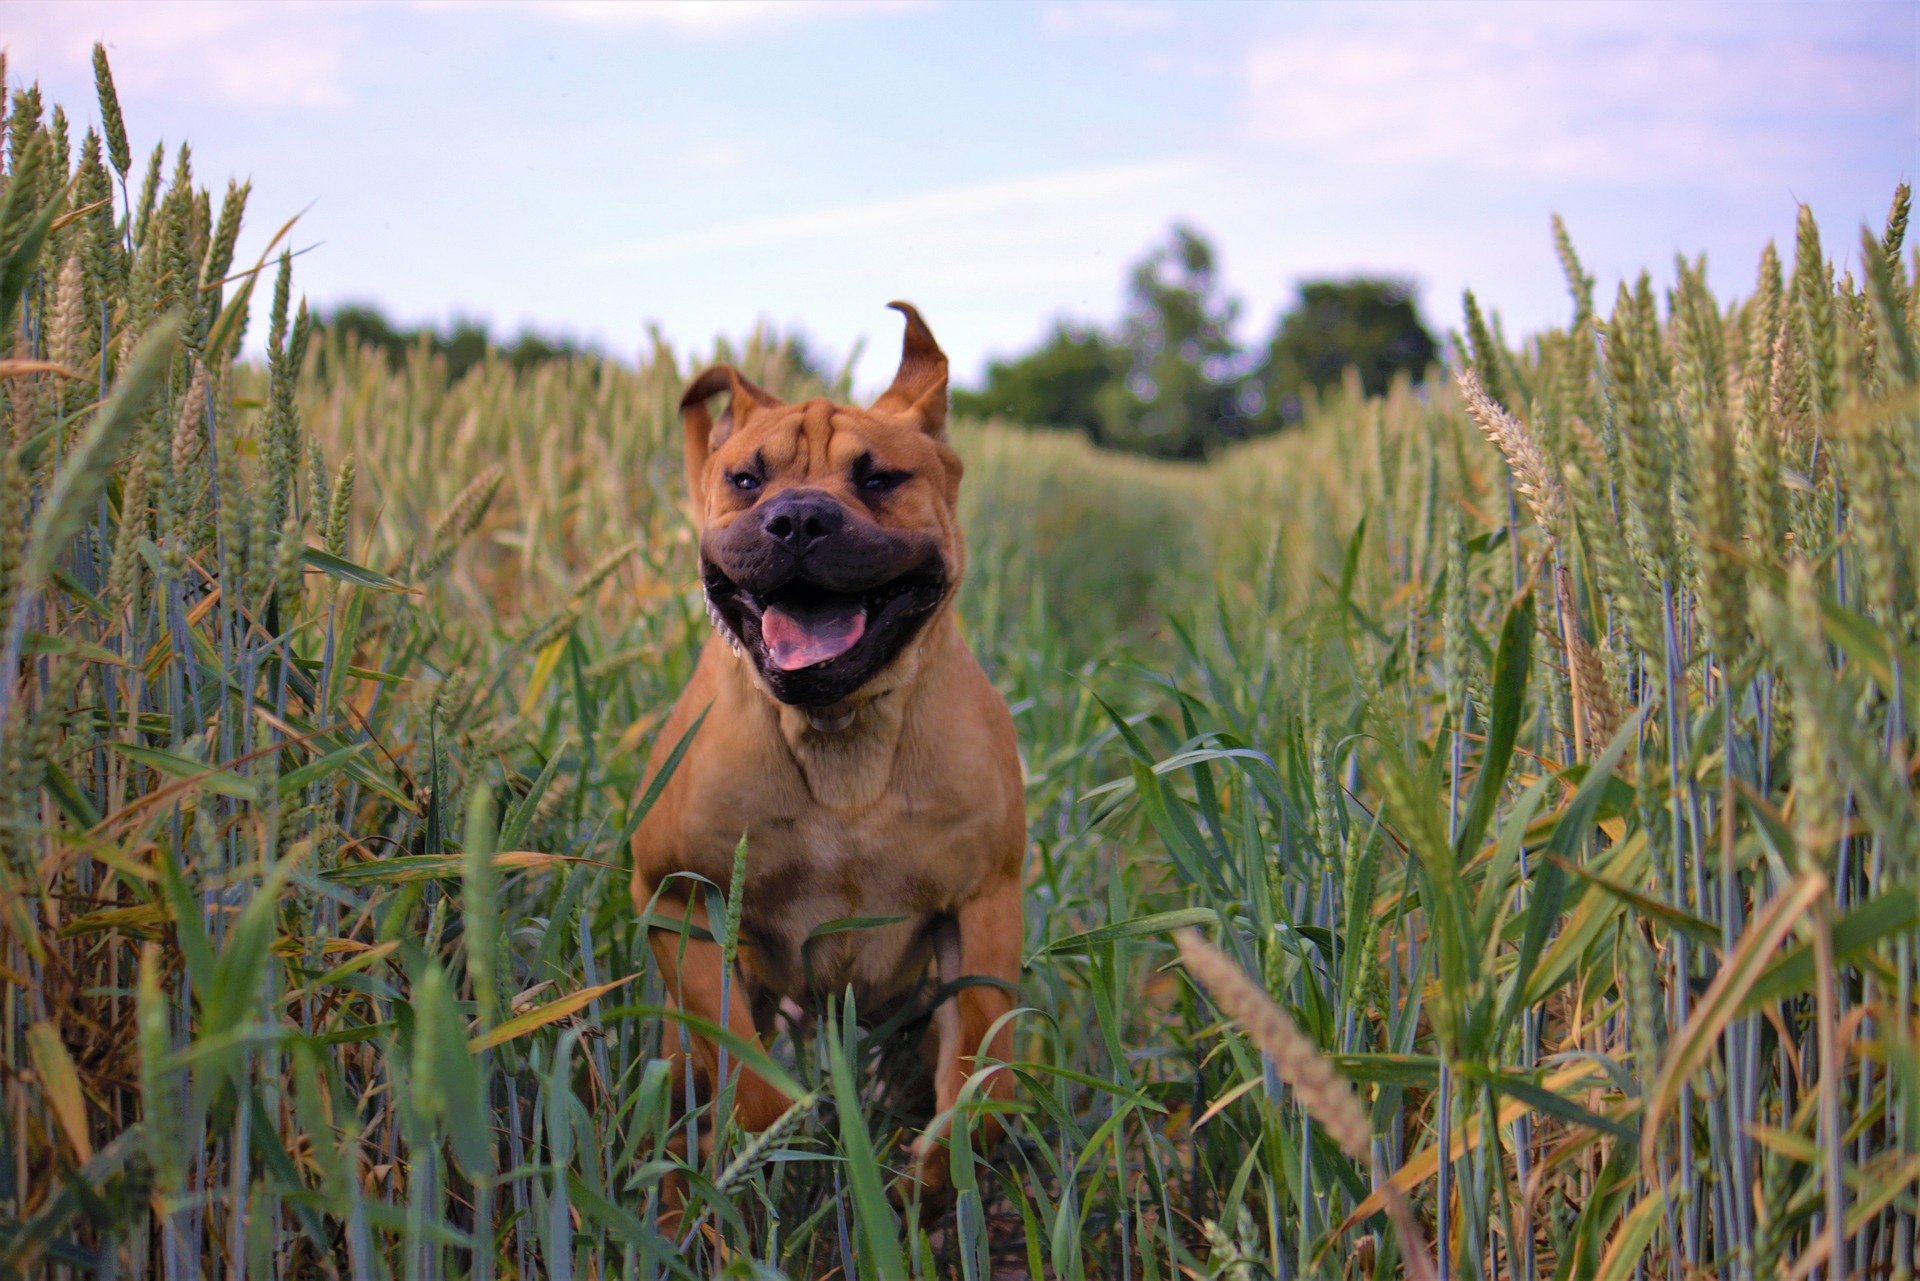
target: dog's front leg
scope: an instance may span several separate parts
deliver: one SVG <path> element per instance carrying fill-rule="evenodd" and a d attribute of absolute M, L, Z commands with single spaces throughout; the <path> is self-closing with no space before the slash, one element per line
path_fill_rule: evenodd
<path fill-rule="evenodd" d="M 949 1151 L 944 1142 L 951 1128 L 951 1113 L 968 1078 L 989 1060 L 1006 1061 L 1012 1053 L 1012 1028 L 1004 1022 L 996 1030 L 993 1025 L 1013 1008 L 1024 935 L 1023 897 L 1020 882 L 1011 878 L 959 909 L 952 931 L 936 939 L 936 960 L 942 985 L 964 977 L 990 978 L 1006 985 L 977 984 L 964 987 L 936 1008 L 929 1035 L 935 1039 L 936 1121 L 914 1144 L 915 1174 L 927 1193 L 943 1193 L 948 1185 Z M 973 1125 L 974 1149 L 982 1152 L 997 1140 L 1003 1128 L 996 1116 L 986 1113 Z M 1013 1088 L 1011 1073 L 1000 1069 L 985 1080 L 983 1093 L 991 1099 L 1009 1099 Z"/>
<path fill-rule="evenodd" d="M 718 943 L 669 927 L 650 930 L 650 943 L 669 998 L 679 1008 L 725 1028 L 743 1040 L 762 1046 L 745 985 L 736 965 L 723 1011 L 723 953 Z M 750 1067 L 740 1064 L 734 1095 L 734 1118 L 743 1129 L 762 1131 L 781 1115 L 789 1103 L 785 1096 Z M 696 1030 L 688 1029 L 696 1074 L 708 1097 L 716 1097 L 722 1083 L 719 1077 L 719 1046 Z M 708 930 L 708 916 L 704 906 L 683 896 L 662 896 L 656 905 L 655 916 Z"/>

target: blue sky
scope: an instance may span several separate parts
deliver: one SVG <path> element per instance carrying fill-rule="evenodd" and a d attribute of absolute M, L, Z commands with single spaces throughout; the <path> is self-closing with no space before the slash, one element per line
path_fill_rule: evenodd
<path fill-rule="evenodd" d="M 108 42 L 136 152 L 187 138 L 203 185 L 251 176 L 253 243 L 300 211 L 298 285 L 315 303 L 372 300 L 403 321 L 442 320 L 455 312 L 580 336 L 631 355 L 656 324 L 684 353 L 763 319 L 802 329 L 833 358 L 868 338 L 858 384 L 884 386 L 897 347 L 896 296 L 918 303 L 964 379 L 1037 339 L 1057 314 L 1111 322 L 1121 311 L 1125 270 L 1179 218 L 1208 233 L 1245 308 L 1241 337 L 1262 339 L 1303 278 L 1366 271 L 1414 278 L 1430 325 L 1454 327 L 1467 286 L 1517 334 L 1560 320 L 1566 311 L 1548 217 L 1561 212 L 1604 295 L 1643 266 L 1670 280 L 1673 254 L 1705 252 L 1722 296 L 1745 292 L 1764 242 L 1791 237 L 1796 201 L 1812 204 L 1838 260 L 1920 165 L 1920 0 L 1640 4 L 1632 0 L 1291 3 L 588 3 L 107 3 L 0 0 L 10 81 L 36 80 L 75 116 L 93 120 L 90 43 Z"/>

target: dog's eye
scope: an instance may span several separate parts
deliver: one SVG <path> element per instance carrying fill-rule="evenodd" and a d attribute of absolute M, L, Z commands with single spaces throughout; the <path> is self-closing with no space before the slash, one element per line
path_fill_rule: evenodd
<path fill-rule="evenodd" d="M 904 478 L 903 474 L 891 472 L 876 472 L 866 477 L 861 483 L 861 488 L 866 491 L 876 493 L 884 493 L 896 487 Z"/>
<path fill-rule="evenodd" d="M 732 485 L 738 490 L 745 492 L 757 490 L 760 486 L 760 480 L 750 473 L 742 472 L 733 474 L 730 478 Z"/>

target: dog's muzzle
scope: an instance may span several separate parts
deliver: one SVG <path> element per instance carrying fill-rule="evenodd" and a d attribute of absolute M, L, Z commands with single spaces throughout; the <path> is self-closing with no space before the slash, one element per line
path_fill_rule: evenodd
<path fill-rule="evenodd" d="M 886 530 L 821 491 L 802 489 L 779 494 L 702 539 L 703 582 L 710 617 L 735 651 L 752 662 L 778 699 L 802 707 L 823 708 L 852 694 L 892 661 L 945 599 L 951 582 L 936 538 L 923 533 Z"/>

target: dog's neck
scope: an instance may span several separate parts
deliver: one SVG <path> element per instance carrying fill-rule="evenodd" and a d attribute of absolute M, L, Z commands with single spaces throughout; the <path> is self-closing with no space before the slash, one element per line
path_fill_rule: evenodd
<path fill-rule="evenodd" d="M 872 684 L 840 703 L 824 708 L 804 708 L 778 702 L 754 676 L 746 659 L 729 656 L 737 678 L 752 686 L 751 694 L 776 716 L 782 738 L 816 803 L 836 811 L 859 811 L 879 801 L 895 778 L 905 714 L 927 672 L 940 661 L 946 647 L 959 639 L 951 613 L 943 613 Z"/>
<path fill-rule="evenodd" d="M 846 702 L 826 711 L 776 704 L 781 734 L 816 803 L 837 811 L 863 810 L 880 800 L 893 778 L 909 688 L 897 688 L 880 695 Z"/>

